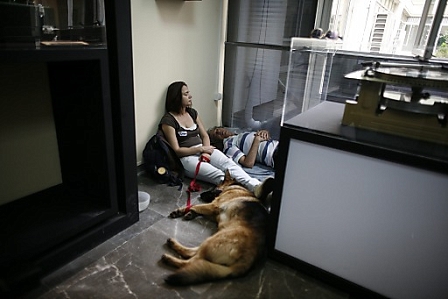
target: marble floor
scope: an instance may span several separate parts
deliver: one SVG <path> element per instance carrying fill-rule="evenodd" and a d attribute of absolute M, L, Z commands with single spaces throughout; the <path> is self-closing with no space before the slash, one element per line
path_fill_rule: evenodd
<path fill-rule="evenodd" d="M 35 298 L 46 299 L 69 298 L 183 298 L 187 299 L 212 298 L 273 298 L 277 299 L 294 298 L 350 298 L 346 294 L 292 269 L 269 259 L 241 278 L 185 287 L 172 287 L 165 284 L 164 277 L 173 271 L 159 261 L 162 254 L 169 251 L 165 244 L 168 237 L 176 237 L 182 244 L 194 246 L 200 244 L 205 238 L 214 232 L 215 227 L 213 223 L 201 218 L 190 221 L 166 218 L 168 214 L 176 208 L 186 204 L 186 183 L 180 192 L 177 188 L 157 184 L 143 174 L 139 176 L 139 190 L 148 192 L 151 196 L 149 207 L 140 213 L 140 221 L 102 244 L 44 278 L 42 286 L 22 298 L 29 299 Z M 199 193 L 193 193 L 193 202 L 200 202 Z M 201 183 L 203 190 L 210 189 L 211 185 Z"/>

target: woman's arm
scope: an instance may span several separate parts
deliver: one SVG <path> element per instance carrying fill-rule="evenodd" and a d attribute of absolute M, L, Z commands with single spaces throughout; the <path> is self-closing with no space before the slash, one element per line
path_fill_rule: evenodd
<path fill-rule="evenodd" d="M 214 146 L 210 146 L 210 139 L 208 134 L 205 128 L 204 127 L 202 122 L 199 116 L 197 116 L 196 121 L 199 129 L 199 133 L 202 141 L 203 146 L 201 147 L 203 148 L 202 155 L 205 155 L 209 160 L 210 158 L 211 153 L 212 154 L 215 147 Z"/>
<path fill-rule="evenodd" d="M 210 146 L 210 139 L 208 134 L 204 127 L 202 122 L 199 116 L 197 116 L 196 122 L 198 126 L 199 130 L 199 133 L 202 140 L 202 144 L 205 146 Z"/>
<path fill-rule="evenodd" d="M 204 146 L 198 147 L 180 147 L 177 140 L 174 128 L 168 125 L 164 124 L 162 124 L 162 130 L 164 134 L 166 139 L 177 155 L 178 157 L 182 157 L 187 156 L 198 154 L 205 152 L 205 148 Z"/>

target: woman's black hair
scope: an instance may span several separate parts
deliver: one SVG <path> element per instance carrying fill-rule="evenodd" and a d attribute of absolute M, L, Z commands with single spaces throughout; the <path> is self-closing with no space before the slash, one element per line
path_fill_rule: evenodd
<path fill-rule="evenodd" d="M 187 85 L 185 82 L 181 81 L 177 81 L 170 84 L 167 90 L 166 96 L 165 107 L 166 112 L 175 112 L 179 113 L 181 111 L 182 105 L 182 87 Z"/>

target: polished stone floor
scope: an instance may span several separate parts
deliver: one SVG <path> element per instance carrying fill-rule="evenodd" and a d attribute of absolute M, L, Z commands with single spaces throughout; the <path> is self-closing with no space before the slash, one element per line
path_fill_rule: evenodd
<path fill-rule="evenodd" d="M 186 245 L 196 246 L 215 230 L 215 224 L 201 218 L 190 221 L 166 218 L 168 214 L 176 208 L 185 205 L 187 197 L 185 183 L 182 192 L 175 187 L 157 184 L 143 174 L 139 178 L 139 190 L 148 192 L 151 196 L 149 207 L 140 213 L 140 221 L 102 244 L 46 277 L 41 288 L 27 294 L 24 298 L 28 299 L 35 298 L 46 299 L 69 298 L 180 298 L 190 299 L 209 298 L 273 298 L 277 299 L 292 298 L 348 298 L 348 295 L 285 266 L 269 259 L 242 278 L 227 280 L 184 287 L 172 287 L 165 284 L 163 278 L 173 270 L 160 262 L 162 254 L 169 251 L 165 244 L 168 237 L 174 237 Z M 193 203 L 200 201 L 198 193 L 193 193 Z M 201 183 L 203 190 L 208 190 L 212 186 Z"/>

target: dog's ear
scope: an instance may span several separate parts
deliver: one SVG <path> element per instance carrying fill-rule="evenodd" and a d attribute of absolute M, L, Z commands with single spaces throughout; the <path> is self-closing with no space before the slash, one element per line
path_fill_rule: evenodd
<path fill-rule="evenodd" d="M 213 201 L 222 191 L 223 190 L 214 189 L 212 190 L 206 191 L 200 194 L 200 196 L 201 200 L 207 203 L 209 203 Z"/>
<path fill-rule="evenodd" d="M 231 176 L 229 171 L 227 170 L 226 169 L 224 180 L 215 188 L 222 190 L 223 190 L 228 186 L 229 186 L 233 185 L 238 184 L 234 178 L 232 177 Z"/>
<path fill-rule="evenodd" d="M 232 185 L 234 182 L 235 184 L 235 179 L 231 176 L 229 170 L 227 169 L 225 173 L 224 180 L 224 181 L 220 184 L 229 186 Z"/>
<path fill-rule="evenodd" d="M 227 169 L 225 172 L 225 177 L 224 181 L 226 182 L 234 180 L 233 179 L 230 174 L 229 170 Z"/>

